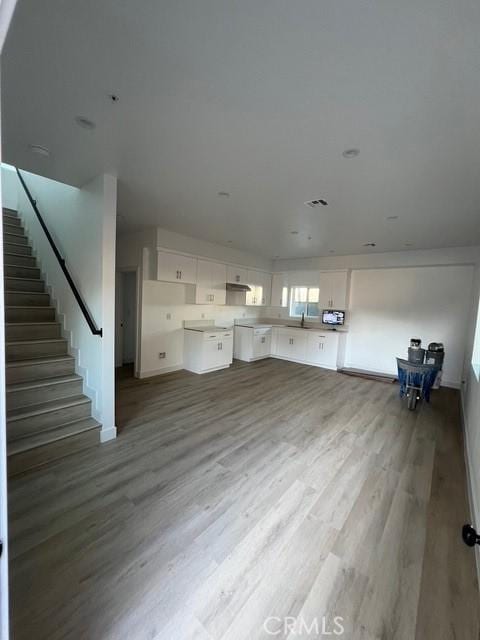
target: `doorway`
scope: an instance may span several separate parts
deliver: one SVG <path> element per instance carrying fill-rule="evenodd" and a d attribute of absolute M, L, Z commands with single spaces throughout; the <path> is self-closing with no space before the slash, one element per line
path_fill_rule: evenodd
<path fill-rule="evenodd" d="M 131 370 L 131 375 L 137 375 L 137 303 L 137 271 L 121 271 L 116 274 L 116 314 L 115 366 L 124 368 L 126 370 Z"/>

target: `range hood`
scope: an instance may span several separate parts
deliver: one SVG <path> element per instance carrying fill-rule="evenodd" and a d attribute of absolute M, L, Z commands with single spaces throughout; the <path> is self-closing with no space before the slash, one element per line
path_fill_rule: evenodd
<path fill-rule="evenodd" d="M 250 292 L 251 288 L 247 285 L 235 283 L 228 283 L 227 281 L 226 286 L 226 290 L 232 292 Z"/>

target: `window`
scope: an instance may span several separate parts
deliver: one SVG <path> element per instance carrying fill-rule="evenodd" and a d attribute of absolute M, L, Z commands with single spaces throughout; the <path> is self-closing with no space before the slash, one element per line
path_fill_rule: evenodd
<path fill-rule="evenodd" d="M 287 286 L 283 286 L 282 289 L 281 302 L 281 306 L 283 307 L 287 307 L 288 305 L 288 288 Z"/>
<path fill-rule="evenodd" d="M 319 303 L 319 297 L 320 291 L 318 287 L 292 287 L 291 293 L 290 310 L 290 317 L 301 317 L 302 313 L 304 313 L 305 317 L 318 318 L 320 314 Z"/>

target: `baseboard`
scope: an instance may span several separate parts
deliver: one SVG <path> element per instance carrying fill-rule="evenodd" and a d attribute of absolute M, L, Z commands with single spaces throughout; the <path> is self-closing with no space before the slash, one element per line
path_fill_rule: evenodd
<path fill-rule="evenodd" d="M 106 429 L 102 428 L 100 431 L 100 442 L 103 443 L 107 442 L 116 438 L 117 436 L 117 430 L 116 426 L 112 426 L 112 427 Z"/>
<path fill-rule="evenodd" d="M 479 522 L 480 511 L 479 509 L 480 505 L 479 498 L 476 491 L 475 486 L 472 480 L 473 476 L 474 465 L 470 455 L 469 436 L 468 438 L 469 431 L 467 423 L 464 401 L 464 394 L 462 391 L 460 404 L 461 414 L 461 421 L 463 434 L 464 448 L 464 454 L 467 477 L 467 489 L 471 518 L 471 523 L 476 529 Z M 480 548 L 477 544 L 474 549 L 478 582 L 480 583 Z"/>
<path fill-rule="evenodd" d="M 398 377 L 398 372 L 391 370 L 380 370 L 378 369 L 374 371 L 361 367 L 356 364 L 345 362 L 343 366 L 344 368 L 359 369 L 363 369 L 366 373 L 379 374 L 390 376 Z M 451 388 L 459 390 L 461 389 L 461 382 L 442 379 L 441 386 L 444 387 Z"/>
<path fill-rule="evenodd" d="M 173 372 L 183 369 L 183 364 L 179 364 L 171 366 L 154 370 L 142 371 L 138 372 L 138 378 L 142 378 L 141 379 L 155 376 Z"/>

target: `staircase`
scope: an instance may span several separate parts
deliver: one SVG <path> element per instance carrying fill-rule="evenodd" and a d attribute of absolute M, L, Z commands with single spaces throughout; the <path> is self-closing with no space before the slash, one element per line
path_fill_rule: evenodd
<path fill-rule="evenodd" d="M 5 289 L 6 390 L 8 463 L 9 475 L 14 475 L 65 456 L 99 442 L 99 423 L 91 417 L 91 400 L 82 393 L 83 379 L 75 373 L 75 360 L 68 352 L 66 339 L 62 337 L 60 325 L 43 281 L 17 212 L 3 208 L 4 267 Z"/>

